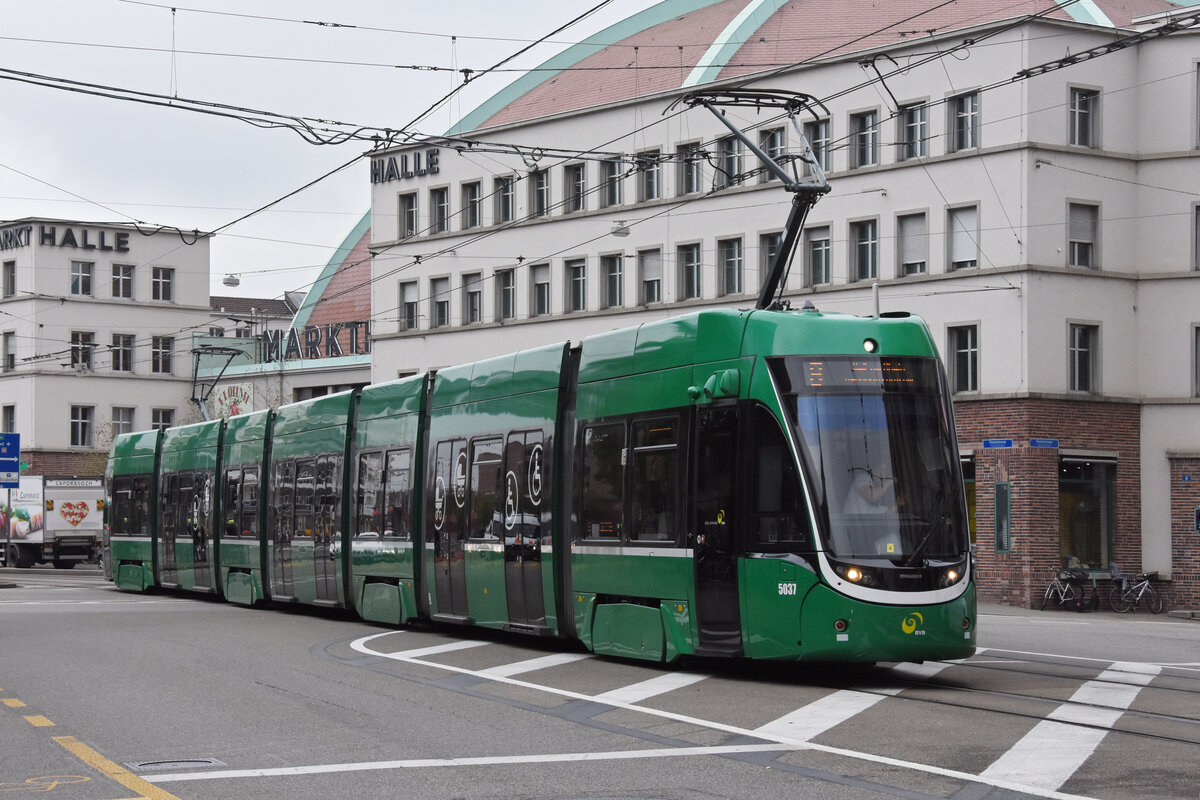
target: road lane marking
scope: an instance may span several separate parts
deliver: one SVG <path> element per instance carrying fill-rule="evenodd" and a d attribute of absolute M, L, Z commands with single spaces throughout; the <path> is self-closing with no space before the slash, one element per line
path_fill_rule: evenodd
<path fill-rule="evenodd" d="M 413 659 L 466 649 L 488 645 L 487 641 L 457 641 L 448 643 L 395 653 L 374 653 L 372 654 L 392 658 L 402 657 L 401 660 Z M 443 666 L 436 663 L 435 666 Z"/>
<path fill-rule="evenodd" d="M 629 704 L 638 703 L 655 696 L 691 685 L 709 676 L 701 674 L 682 672 L 668 673 L 598 695 L 594 698 L 601 702 L 616 702 Z"/>
<path fill-rule="evenodd" d="M 1055 709 L 982 773 L 987 776 L 1005 779 L 1020 779 L 1048 789 L 1056 790 L 1069 780 L 1095 751 L 1110 730 L 1130 706 L 1143 686 L 1151 682 L 1162 669 L 1154 665 L 1132 662 L 1115 662 L 1095 679 L 1085 682 L 1068 701 Z"/>
<path fill-rule="evenodd" d="M 885 695 L 851 690 L 841 690 L 825 696 L 767 724 L 755 729 L 754 735 L 759 736 L 807 742 L 885 699 Z"/>
<path fill-rule="evenodd" d="M 588 752 L 553 754 L 529 754 L 506 756 L 466 757 L 439 759 L 417 759 L 236 770 L 226 770 L 215 772 L 180 773 L 157 775 L 148 778 L 154 783 L 306 775 L 357 771 L 485 766 L 523 764 L 599 761 L 722 755 L 769 752 L 786 752 L 797 748 L 784 744 L 748 744 L 741 745 L 705 746 L 606 752 Z"/>
<path fill-rule="evenodd" d="M 70 752 L 86 764 L 125 787 L 141 795 L 141 800 L 180 800 L 176 796 L 133 774 L 127 769 L 109 760 L 90 747 L 71 736 L 53 737 L 54 741 Z"/>
<path fill-rule="evenodd" d="M 505 677 L 571 663 L 583 659 L 592 658 L 591 654 L 567 653 L 560 653 L 516 662 L 482 670 L 481 674 L 489 677 L 500 676 Z"/>
<path fill-rule="evenodd" d="M 24 717 L 25 720 L 35 727 L 53 727 L 54 723 L 43 715 L 29 715 Z"/>
<path fill-rule="evenodd" d="M 10 708 L 21 708 L 26 706 L 26 704 L 18 699 L 14 698 L 0 698 L 0 703 L 1 703 Z"/>

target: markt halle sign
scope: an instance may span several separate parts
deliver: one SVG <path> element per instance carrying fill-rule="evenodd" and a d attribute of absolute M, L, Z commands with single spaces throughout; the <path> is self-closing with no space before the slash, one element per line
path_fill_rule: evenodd
<path fill-rule="evenodd" d="M 350 355 L 365 355 L 371 352 L 370 320 L 307 326 L 302 329 L 291 328 L 285 333 L 278 330 L 267 331 L 262 334 L 262 345 L 263 361 L 268 362 L 335 357 Z"/>

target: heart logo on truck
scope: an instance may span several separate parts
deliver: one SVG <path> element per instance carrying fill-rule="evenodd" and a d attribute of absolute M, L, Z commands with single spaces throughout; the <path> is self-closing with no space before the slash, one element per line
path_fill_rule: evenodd
<path fill-rule="evenodd" d="M 84 502 L 67 502 L 60 505 L 60 513 L 71 526 L 77 527 L 89 513 L 88 503 Z"/>

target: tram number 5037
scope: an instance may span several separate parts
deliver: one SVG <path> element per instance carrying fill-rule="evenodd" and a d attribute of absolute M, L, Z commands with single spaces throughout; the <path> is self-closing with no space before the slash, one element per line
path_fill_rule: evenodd
<path fill-rule="evenodd" d="M 797 594 L 797 583 L 793 582 L 778 582 L 778 594 L 781 596 L 793 596 Z"/>

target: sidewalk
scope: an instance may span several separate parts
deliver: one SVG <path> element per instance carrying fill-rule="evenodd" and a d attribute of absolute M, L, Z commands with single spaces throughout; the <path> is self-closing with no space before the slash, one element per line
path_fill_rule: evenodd
<path fill-rule="evenodd" d="M 1055 613 L 1070 614 L 1074 613 L 1098 615 L 1122 619 L 1160 619 L 1167 617 L 1200 622 L 1200 610 L 1171 610 L 1159 615 L 1154 615 L 1141 608 L 1135 611 L 1123 614 L 1119 614 L 1108 608 L 1104 608 L 1094 611 L 1089 610 L 1081 612 L 1077 612 L 1049 607 L 1045 611 L 1001 604 L 980 602 L 978 606 L 978 613 L 982 614 L 1029 617 L 1042 614 L 1051 614 Z"/>

